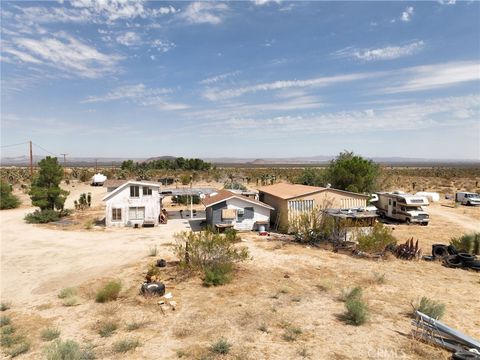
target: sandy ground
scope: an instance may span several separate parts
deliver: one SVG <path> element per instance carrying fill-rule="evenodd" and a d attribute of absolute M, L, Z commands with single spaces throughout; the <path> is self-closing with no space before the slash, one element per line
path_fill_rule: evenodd
<path fill-rule="evenodd" d="M 171 250 L 173 234 L 189 228 L 188 220 L 176 219 L 163 226 L 141 229 L 67 228 L 25 224 L 22 217 L 32 210 L 27 204 L 21 209 L 1 211 L 1 300 L 11 302 L 12 308 L 6 312 L 20 332 L 27 334 L 32 344 L 30 351 L 18 358 L 33 359 L 43 358 L 41 349 L 46 345 L 40 339 L 40 331 L 49 325 L 60 328 L 62 339 L 74 339 L 80 343 L 93 345 L 99 359 L 152 359 L 214 359 L 208 347 L 222 336 L 233 345 L 229 354 L 219 359 L 448 359 L 449 353 L 409 338 L 411 303 L 424 296 L 443 302 L 447 306 L 444 322 L 476 338 L 480 338 L 480 274 L 466 270 L 445 268 L 438 263 L 396 260 L 371 261 L 287 242 L 275 236 L 260 237 L 252 233 L 243 234 L 240 246 L 247 246 L 253 259 L 240 265 L 233 283 L 221 287 L 205 288 L 198 276 L 185 277 L 177 272 L 175 265 L 164 269 L 161 276 L 177 305 L 175 312 L 170 307 L 162 311 L 156 299 L 145 299 L 137 294 L 148 265 L 158 258 L 164 258 L 170 263 L 175 260 Z M 412 237 L 419 240 L 424 253 L 430 253 L 432 243 L 448 243 L 450 238 L 466 232 L 479 231 L 480 208 L 452 207 L 444 202 L 430 206 L 431 223 L 427 226 L 392 225 L 395 235 L 402 241 Z M 350 326 L 341 321 L 344 305 L 339 299 L 342 289 L 361 285 L 372 316 L 366 325 L 358 327 Z M 115 278 L 122 279 L 123 288 L 120 299 L 114 303 L 96 304 L 92 295 L 106 280 Z M 93 205 L 91 216 L 101 216 L 103 189 L 77 184 L 71 187 L 67 207 L 83 192 L 92 191 Z M 112 352 L 112 342 L 127 338 L 140 339 L 141 347 L 122 356 Z M 79 305 L 66 308 L 56 294 L 66 286 L 79 287 Z M 117 321 L 120 328 L 109 338 L 101 338 L 97 332 L 99 324 L 107 319 Z M 302 333 L 293 341 L 286 340 L 285 334 L 291 326 L 300 329 Z M 126 324 L 134 320 L 146 322 L 142 328 L 132 331 L 126 330 Z M 148 257 L 149 248 L 156 245 L 159 252 L 156 258 Z M 377 280 L 382 274 L 386 278 L 383 282 Z"/>

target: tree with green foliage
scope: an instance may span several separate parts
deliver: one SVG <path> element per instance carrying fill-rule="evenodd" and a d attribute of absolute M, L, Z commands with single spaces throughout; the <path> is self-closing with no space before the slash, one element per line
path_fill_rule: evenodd
<path fill-rule="evenodd" d="M 59 186 L 63 176 L 63 170 L 57 159 L 49 156 L 39 162 L 39 174 L 33 181 L 29 194 L 32 200 L 32 204 L 38 207 L 42 210 L 63 210 L 66 198 L 69 192 L 62 189 Z"/>
<path fill-rule="evenodd" d="M 304 185 L 315 186 L 325 186 L 326 182 L 325 177 L 325 171 L 321 169 L 319 169 L 305 168 L 300 176 L 296 179 L 295 183 Z"/>
<path fill-rule="evenodd" d="M 363 157 L 356 155 L 352 152 L 345 151 L 340 153 L 335 159 L 331 161 L 327 169 L 326 176 L 327 180 L 333 188 L 360 193 L 368 193 L 374 190 L 380 171 L 379 165 L 370 160 L 364 159 Z"/>
<path fill-rule="evenodd" d="M 133 161 L 134 160 L 125 160 L 127 161 L 123 161 L 121 165 L 121 170 L 132 171 L 135 169 L 135 165 Z"/>
<path fill-rule="evenodd" d="M 10 209 L 18 207 L 20 205 L 20 201 L 18 197 L 12 194 L 12 189 L 11 185 L 1 180 L 0 185 L 0 209 Z"/>

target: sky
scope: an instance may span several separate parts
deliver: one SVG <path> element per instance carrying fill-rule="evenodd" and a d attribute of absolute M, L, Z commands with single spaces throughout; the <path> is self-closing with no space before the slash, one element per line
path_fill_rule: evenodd
<path fill-rule="evenodd" d="M 1 1 L 1 129 L 2 157 L 28 155 L 28 146 L 22 143 L 31 140 L 43 148 L 34 148 L 37 155 L 68 153 L 72 157 L 113 157 L 136 158 L 167 155 L 190 157 L 232 157 L 253 158 L 334 155 L 346 149 L 370 157 L 402 157 L 441 159 L 480 160 L 480 1 L 386 2 L 306 2 L 274 1 L 180 2 L 112 0 L 74 0 L 69 1 Z"/>

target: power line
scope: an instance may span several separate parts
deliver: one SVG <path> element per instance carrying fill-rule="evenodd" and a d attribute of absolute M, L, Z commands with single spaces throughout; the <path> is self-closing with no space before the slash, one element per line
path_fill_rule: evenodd
<path fill-rule="evenodd" d="M 41 146 L 35 143 L 32 143 L 36 146 L 46 152 L 56 157 L 58 157 L 58 155 L 51 152 L 47 150 Z"/>
<path fill-rule="evenodd" d="M 22 145 L 30 143 L 28 141 L 26 142 L 19 143 L 15 144 L 5 145 L 0 146 L 1 148 L 10 147 Z"/>

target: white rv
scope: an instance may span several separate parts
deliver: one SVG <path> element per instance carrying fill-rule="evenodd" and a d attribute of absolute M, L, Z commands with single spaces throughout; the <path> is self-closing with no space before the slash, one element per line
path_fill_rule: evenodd
<path fill-rule="evenodd" d="M 371 202 L 378 208 L 378 214 L 382 217 L 386 217 L 406 222 L 407 223 L 418 223 L 422 225 L 428 225 L 429 219 L 428 213 L 424 210 L 423 206 L 428 206 L 429 204 L 427 197 L 408 194 L 396 191 L 391 193 L 385 192 L 380 192 L 376 193 L 378 197 L 377 201 Z"/>
<path fill-rule="evenodd" d="M 461 203 L 461 204 L 471 206 L 476 205 L 480 205 L 480 194 L 469 192 L 457 192 L 455 197 L 455 201 Z"/>

